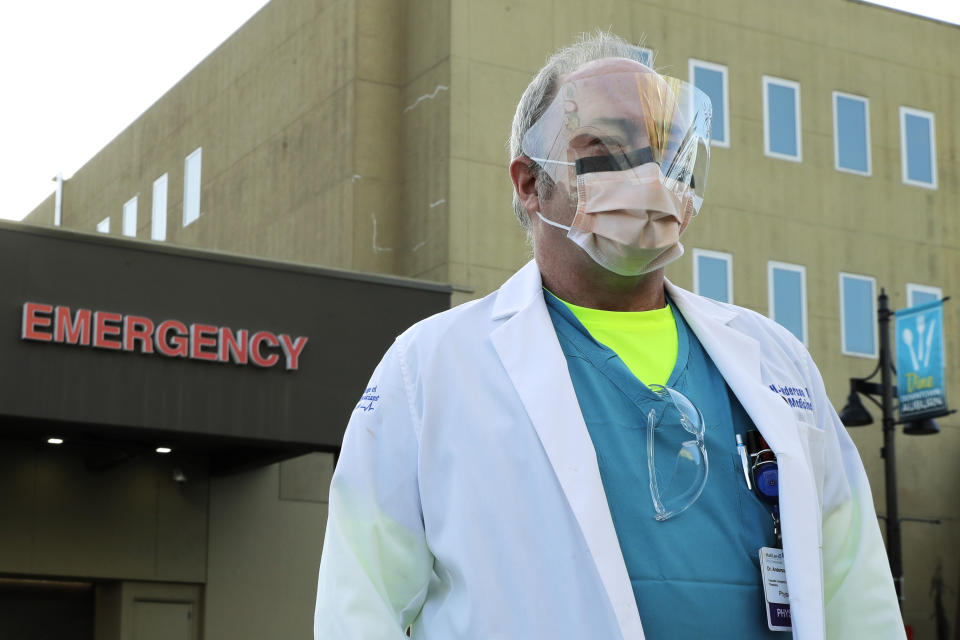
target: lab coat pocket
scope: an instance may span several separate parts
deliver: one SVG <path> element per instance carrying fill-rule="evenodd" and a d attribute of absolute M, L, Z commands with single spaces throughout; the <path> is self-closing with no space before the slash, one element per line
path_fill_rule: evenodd
<path fill-rule="evenodd" d="M 759 558 L 757 551 L 760 547 L 773 545 L 773 525 L 770 508 L 761 502 L 752 490 L 748 489 L 743 474 L 742 463 L 738 453 L 730 457 L 739 510 L 740 524 L 740 538 L 743 551 L 759 571 Z"/>

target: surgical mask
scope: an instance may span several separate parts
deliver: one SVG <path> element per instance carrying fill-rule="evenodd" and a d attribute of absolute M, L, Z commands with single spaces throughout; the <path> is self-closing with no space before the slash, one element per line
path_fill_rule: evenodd
<path fill-rule="evenodd" d="M 616 171 L 601 171 L 577 175 L 577 210 L 571 225 L 567 226 L 550 220 L 537 211 L 537 215 L 547 224 L 566 230 L 570 239 L 579 246 L 598 264 L 614 273 L 624 276 L 637 276 L 660 269 L 683 255 L 684 251 L 679 239 L 681 226 L 691 214 L 692 204 L 689 197 L 682 199 L 666 183 L 669 179 L 663 177 L 657 164 L 649 162 L 639 167 Z"/>

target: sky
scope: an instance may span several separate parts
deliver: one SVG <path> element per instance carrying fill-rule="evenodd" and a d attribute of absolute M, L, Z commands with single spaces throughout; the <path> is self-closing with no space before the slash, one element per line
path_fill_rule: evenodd
<path fill-rule="evenodd" d="M 260 9 L 267 0 L 54 0 L 39 1 L 0 2 L 0 77 L 3 83 L 0 116 L 0 218 L 20 220 L 55 190 L 54 178 L 59 171 L 67 179 Z"/>
<path fill-rule="evenodd" d="M 0 78 L 5 86 L 0 106 L 0 218 L 20 220 L 42 202 L 55 188 L 53 180 L 59 171 L 67 179 L 262 7 L 265 0 L 50 0 L 5 2 L 0 7 Z M 865 0 L 874 4 L 896 7 L 960 25 L 960 0 Z"/>
<path fill-rule="evenodd" d="M 960 3 L 956 0 L 860 0 L 866 3 L 898 9 L 906 12 L 929 17 L 955 24 L 960 24 Z"/>

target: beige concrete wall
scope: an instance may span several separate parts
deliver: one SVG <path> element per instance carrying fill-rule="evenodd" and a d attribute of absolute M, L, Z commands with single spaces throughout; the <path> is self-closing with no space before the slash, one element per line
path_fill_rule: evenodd
<path fill-rule="evenodd" d="M 450 3 L 446 0 L 407 0 L 403 26 L 405 30 L 405 53 L 403 61 L 404 84 L 401 91 L 401 161 L 403 172 L 403 201 L 401 210 L 402 222 L 397 240 L 400 251 L 397 257 L 397 274 L 445 282 L 448 278 L 450 213 L 453 206 L 449 179 L 451 95 L 450 35 Z"/>
<path fill-rule="evenodd" d="M 82 445 L 69 440 L 58 448 L 5 441 L 0 451 L 0 520 L 0 573 L 110 579 L 189 582 L 198 583 L 205 581 L 207 560 L 207 512 L 208 484 L 204 465 L 148 453 L 105 471 L 90 471 L 86 466 Z M 172 479 L 173 467 L 181 467 L 189 481 L 181 484 Z M 104 452 L 102 446 L 89 449 L 93 455 Z"/>
<path fill-rule="evenodd" d="M 333 455 L 316 453 L 244 473 L 211 480 L 209 562 L 205 601 L 205 640 L 258 640 L 264 638 L 311 638 L 318 571 L 326 520 L 329 486 L 333 468 Z"/>

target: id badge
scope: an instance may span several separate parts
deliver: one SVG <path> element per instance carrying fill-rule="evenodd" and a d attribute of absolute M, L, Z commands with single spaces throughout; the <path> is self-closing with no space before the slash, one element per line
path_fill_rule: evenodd
<path fill-rule="evenodd" d="M 759 555 L 768 626 L 771 631 L 792 631 L 792 624 L 783 553 L 782 549 L 767 547 L 762 547 L 759 551 Z"/>

